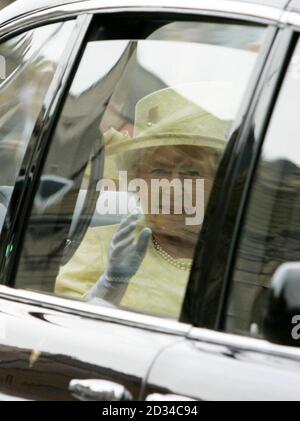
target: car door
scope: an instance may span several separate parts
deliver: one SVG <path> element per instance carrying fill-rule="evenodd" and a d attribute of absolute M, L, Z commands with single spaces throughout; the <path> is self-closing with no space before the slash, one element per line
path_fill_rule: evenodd
<path fill-rule="evenodd" d="M 185 339 L 194 321 L 190 316 L 199 298 L 189 296 L 189 266 L 165 253 L 152 240 L 151 253 L 145 257 L 145 265 L 136 277 L 137 292 L 134 281 L 127 300 L 122 304 L 101 299 L 87 303 L 87 294 L 100 276 L 109 252 L 107 237 L 121 222 L 122 212 L 102 213 L 103 197 L 118 203 L 131 198 L 123 189 L 103 192 L 98 184 L 105 174 L 119 187 L 115 163 L 111 161 L 113 141 L 122 139 L 127 146 L 138 129 L 137 118 L 147 108 L 146 119 L 139 121 L 148 130 L 154 128 L 160 115 L 153 94 L 168 95 L 172 99 L 164 109 L 167 122 L 175 118 L 171 133 L 153 136 L 167 152 L 170 160 L 178 145 L 183 148 L 181 131 L 174 142 L 174 130 L 183 125 L 188 141 L 215 139 L 205 124 L 196 125 L 185 118 L 194 110 L 217 123 L 213 135 L 222 137 L 222 156 L 226 157 L 231 144 L 228 138 L 241 130 L 241 123 L 277 30 L 261 18 L 256 22 L 238 14 L 236 20 L 224 13 L 213 19 L 203 16 L 172 13 L 131 13 L 99 13 L 93 17 L 85 15 L 78 18 L 72 40 L 62 53 L 63 59 L 48 90 L 30 139 L 33 146 L 29 157 L 23 160 L 23 172 L 18 172 L 20 184 L 15 187 L 5 220 L 2 238 L 2 280 L 0 304 L 1 316 L 0 393 L 22 399 L 93 399 L 97 400 L 129 398 L 140 399 L 144 397 L 145 380 L 152 364 L 177 343 L 188 344 Z M 151 383 L 152 370 L 146 393 L 168 393 L 170 387 L 161 379 Z M 181 242 L 181 230 L 169 224 L 167 234 Z M 188 233 L 193 239 L 193 254 L 201 223 Z M 126 155 L 126 168 L 140 154 Z M 153 155 L 151 159 L 144 159 L 142 169 L 161 156 Z M 191 273 L 190 283 L 198 273 L 196 261 Z M 169 168 L 165 160 L 158 170 L 164 174 Z M 195 177 L 195 171 L 184 167 L 190 178 Z M 140 137 L 145 144 L 149 147 L 149 136 Z M 186 389 L 184 396 L 196 396 Z M 149 97 L 155 103 L 148 109 Z M 184 247 L 175 248 L 180 256 Z M 51 52 L 58 56 L 55 45 Z M 202 136 L 192 130 L 202 130 Z M 179 52 L 183 60 L 178 61 Z"/>
<path fill-rule="evenodd" d="M 213 261 L 206 283 L 216 281 L 217 268 L 224 272 L 219 278 L 219 286 L 215 291 L 216 296 L 213 302 L 208 290 L 203 285 L 205 278 L 200 279 L 204 296 L 200 302 L 205 308 L 215 302 L 212 318 L 207 318 L 204 312 L 195 314 L 198 326 L 191 330 L 186 341 L 165 350 L 155 362 L 146 383 L 152 388 L 158 381 L 158 374 L 164 378 L 163 386 L 172 394 L 178 394 L 204 400 L 299 400 L 300 364 L 299 341 L 292 333 L 294 325 L 291 317 L 290 324 L 284 327 L 290 334 L 288 340 L 283 338 L 278 322 L 280 318 L 279 310 L 284 311 L 278 307 L 277 314 L 269 313 L 274 275 L 282 263 L 289 262 L 299 262 L 299 238 L 298 211 L 299 191 L 297 186 L 299 153 L 298 148 L 299 125 L 298 121 L 299 97 L 299 28 L 291 25 L 282 30 L 277 39 L 258 92 L 256 105 L 249 119 L 250 125 L 242 141 L 246 145 L 244 151 L 240 149 L 240 163 L 247 157 L 247 164 L 241 165 L 233 182 L 235 194 L 231 195 L 230 213 L 224 212 L 228 219 L 225 223 L 226 233 L 221 234 L 221 248 L 227 243 L 227 249 Z M 273 324 L 272 337 L 266 329 L 267 320 Z M 159 399 L 160 395 L 150 395 L 150 399 Z M 246 194 L 236 207 L 241 193 Z M 232 223 L 234 214 L 237 219 Z M 185 369 L 176 370 L 178 366 Z M 145 397 L 149 396 L 146 390 Z"/>

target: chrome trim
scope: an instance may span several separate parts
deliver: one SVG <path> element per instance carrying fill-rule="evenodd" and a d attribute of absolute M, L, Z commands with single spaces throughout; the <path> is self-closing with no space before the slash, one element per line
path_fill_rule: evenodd
<path fill-rule="evenodd" d="M 257 352 L 261 354 L 266 354 L 271 356 L 287 358 L 300 361 L 300 349 L 291 347 L 273 344 L 265 340 L 237 335 L 230 334 L 230 333 L 214 331 L 200 328 L 192 327 L 188 335 L 188 339 L 199 341 L 206 344 L 224 346 L 233 350 L 253 352 Z"/>
<path fill-rule="evenodd" d="M 285 11 L 282 15 L 280 22 L 281 23 L 285 25 L 288 25 L 300 27 L 300 13 Z"/>
<path fill-rule="evenodd" d="M 103 0 L 89 0 L 57 7 L 59 8 L 63 8 L 68 11 L 80 10 L 89 9 L 87 10 L 108 9 L 126 9 L 137 8 L 156 9 L 161 11 L 173 9 L 180 10 L 208 11 L 232 13 L 255 17 L 264 18 L 276 21 L 280 18 L 282 11 L 278 8 L 245 2 L 241 2 L 229 0 L 185 0 L 184 2 L 181 0 Z"/>
<path fill-rule="evenodd" d="M 1 24 L 0 32 L 0 36 L 35 23 L 36 21 L 50 22 L 58 18 L 67 18 L 76 14 L 87 13 L 87 12 L 96 13 L 102 12 L 107 13 L 126 11 L 147 11 L 166 12 L 189 13 L 201 14 L 205 13 L 209 14 L 213 13 L 230 14 L 246 19 L 264 19 L 271 23 L 279 23 L 283 10 L 273 7 L 250 3 L 227 0 L 185 0 L 185 3 L 181 0 L 97 0 L 86 0 L 81 2 L 59 6 L 49 7 L 42 10 L 33 11 L 13 19 L 9 19 Z"/>
<path fill-rule="evenodd" d="M 96 379 L 89 379 L 85 380 L 79 379 L 74 379 L 70 381 L 68 389 L 72 394 L 75 398 L 81 401 L 132 401 L 133 397 L 131 393 L 122 385 L 117 383 L 106 380 Z"/>
<path fill-rule="evenodd" d="M 191 329 L 191 325 L 182 323 L 175 320 L 162 318 L 154 316 L 146 315 L 111 307 L 98 306 L 81 301 L 78 301 L 67 298 L 48 295 L 41 293 L 14 289 L 6 286 L 0 285 L 0 299 L 11 300 L 33 306 L 37 305 L 45 309 L 50 309 L 77 315 L 121 324 L 169 334 L 174 334 L 182 336 L 186 336 Z"/>

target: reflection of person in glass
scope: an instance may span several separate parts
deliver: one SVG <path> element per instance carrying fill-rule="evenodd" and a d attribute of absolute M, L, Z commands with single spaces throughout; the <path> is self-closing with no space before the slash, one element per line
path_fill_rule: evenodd
<path fill-rule="evenodd" d="M 136 108 L 134 136 L 111 129 L 104 135 L 106 156 L 105 169 L 105 178 L 110 178 L 107 173 L 126 171 L 129 179 L 144 179 L 147 186 L 147 197 L 141 198 L 142 212 L 134 212 L 123 219 L 119 226 L 114 225 L 90 228 L 74 256 L 59 272 L 55 292 L 83 298 L 94 303 L 100 303 L 104 300 L 134 310 L 163 316 L 178 317 L 185 292 L 193 255 L 202 221 L 186 224 L 190 216 L 192 202 L 194 207 L 197 200 L 205 208 L 211 189 L 218 162 L 224 146 L 225 135 L 230 123 L 218 118 L 169 87 L 149 95 L 138 102 Z M 163 179 L 169 182 L 159 190 L 160 194 L 156 199 L 153 193 L 153 180 L 161 181 Z M 185 180 L 191 180 L 188 191 L 169 187 L 173 180 L 179 180 L 183 187 Z M 202 196 L 197 197 L 197 180 L 204 180 L 204 191 Z M 169 197 L 169 208 L 165 210 L 164 193 Z M 191 208 L 185 207 L 185 198 Z M 154 208 L 158 209 L 158 213 L 150 212 Z M 149 205 L 145 213 L 145 203 Z"/>

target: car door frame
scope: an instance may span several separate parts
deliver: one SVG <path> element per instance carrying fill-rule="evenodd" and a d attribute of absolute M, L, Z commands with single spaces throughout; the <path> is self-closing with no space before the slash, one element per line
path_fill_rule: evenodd
<path fill-rule="evenodd" d="M 6 286 L 0 286 L 0 298 L 33 305 L 43 309 L 47 308 L 78 315 L 92 317 L 98 320 L 110 320 L 117 323 L 128 324 L 165 333 L 175 333 L 184 338 L 188 335 L 192 325 L 199 326 L 203 323 L 199 317 L 199 299 L 192 300 L 192 311 L 183 312 L 183 316 L 179 322 L 172 322 L 157 318 L 155 324 L 152 317 L 135 314 L 114 309 L 107 309 L 91 307 L 87 308 L 88 305 L 62 298 L 54 297 L 44 294 L 12 289 Z M 57 100 L 61 101 L 74 65 L 78 56 L 93 13 L 107 13 L 124 11 L 124 7 L 117 6 L 118 2 L 111 2 L 110 6 L 99 10 L 99 2 L 93 1 L 83 2 L 83 5 L 73 4 L 57 7 L 31 15 L 23 17 L 18 21 L 9 24 L 0 30 L 0 42 L 11 30 L 15 35 L 30 24 L 35 27 L 45 23 L 59 21 L 80 15 L 83 23 L 83 32 L 79 32 L 76 47 L 65 66 L 61 70 L 60 89 L 56 88 L 57 97 L 48 103 L 46 109 L 50 117 L 50 121 L 45 118 L 41 119 L 35 132 L 40 140 L 57 117 Z M 278 9 L 255 6 L 245 9 L 244 5 L 238 3 L 234 5 L 230 2 L 217 0 L 213 3 L 209 1 L 203 2 L 202 8 L 195 10 L 193 1 L 189 6 L 182 7 L 177 0 L 172 4 L 165 2 L 161 5 L 134 7 L 125 10 L 139 11 L 144 13 L 148 12 L 175 13 L 179 16 L 189 14 L 208 17 L 213 17 L 266 24 L 275 27 L 270 34 L 260 61 L 256 75 L 257 80 L 253 80 L 253 91 L 265 65 L 272 43 L 275 38 L 282 12 Z M 27 212 L 21 214 L 21 207 L 14 214 L 14 229 L 8 229 L 6 236 L 1 236 L 1 245 L 3 251 L 7 245 L 13 246 L 13 252 L 8 256 L 3 256 L 1 271 L 1 279 L 8 283 L 14 276 L 20 251 L 17 245 L 22 243 L 21 238 L 25 231 L 19 230 L 20 226 L 25 227 L 28 214 L 37 184 L 39 173 L 36 168 L 30 168 L 31 173 L 25 181 L 21 189 L 27 202 Z M 236 132 L 241 137 L 242 130 L 246 126 L 243 115 L 250 106 L 252 99 L 253 92 L 251 92 L 244 104 L 240 119 L 236 121 Z M 42 162 L 42 155 L 41 150 L 37 148 L 31 162 Z M 194 273 L 191 279 L 195 284 L 199 293 L 199 274 L 194 266 Z M 191 304 L 191 299 L 187 298 L 194 289 L 189 287 L 185 303 L 185 308 Z M 197 250 L 195 265 L 198 266 L 205 254 L 199 255 Z M 211 217 L 206 220 L 205 225 L 211 224 Z M 211 248 L 211 244 L 206 248 L 206 254 Z M 28 183 L 31 185 L 28 194 Z M 21 200 L 18 194 L 16 201 Z M 199 244 L 204 241 L 201 237 Z M 214 219 L 218 214 L 214 212 Z M 205 280 L 210 279 L 207 274 Z"/>

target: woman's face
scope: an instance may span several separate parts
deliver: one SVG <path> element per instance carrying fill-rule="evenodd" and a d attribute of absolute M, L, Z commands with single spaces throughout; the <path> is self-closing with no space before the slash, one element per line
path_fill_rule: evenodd
<path fill-rule="evenodd" d="M 148 195 L 141 204 L 143 208 L 147 202 L 147 212 L 145 216 L 147 226 L 151 228 L 156 235 L 162 234 L 169 235 L 176 234 L 181 240 L 190 242 L 194 244 L 200 229 L 202 222 L 196 221 L 192 224 L 187 223 L 187 218 L 191 218 L 193 210 L 196 212 L 196 204 L 199 211 L 202 206 L 202 212 L 203 214 L 211 191 L 213 182 L 214 168 L 214 157 L 212 153 L 198 146 L 161 146 L 147 149 L 143 154 L 140 161 L 138 172 L 138 177 L 144 179 L 148 186 Z M 156 187 L 163 180 L 160 188 Z M 172 182 L 175 187 L 170 187 Z M 156 213 L 152 211 L 156 209 Z"/>

